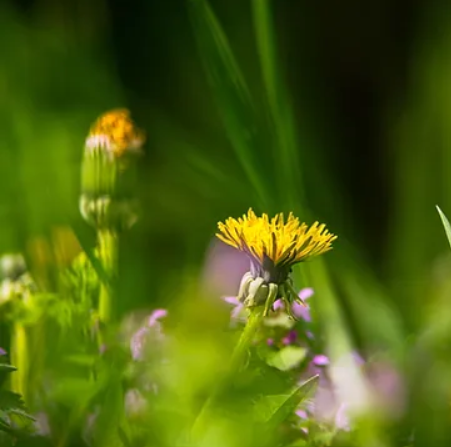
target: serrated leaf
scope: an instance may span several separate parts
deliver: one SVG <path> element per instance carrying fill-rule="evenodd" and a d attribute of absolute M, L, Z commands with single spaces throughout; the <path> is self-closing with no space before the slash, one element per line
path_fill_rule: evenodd
<path fill-rule="evenodd" d="M 17 368 L 9 364 L 5 363 L 0 363 L 0 388 L 6 380 L 9 374 L 15 371 L 17 371 Z"/>
<path fill-rule="evenodd" d="M 448 219 L 439 207 L 440 206 L 436 205 L 436 208 L 439 214 L 443 224 L 448 241 L 451 248 L 451 226 Z"/>
<path fill-rule="evenodd" d="M 6 412 L 0 409 L 0 430 L 5 430 L 10 428 L 10 422 L 8 416 Z"/>
<path fill-rule="evenodd" d="M 286 371 L 291 369 L 299 365 L 305 357 L 307 353 L 307 349 L 302 347 L 294 346 L 287 346 L 267 357 L 267 361 L 268 365 L 272 366 L 282 371 Z"/>
<path fill-rule="evenodd" d="M 0 393 L 0 409 L 7 413 L 11 410 L 24 410 L 25 408 L 24 403 L 21 396 L 18 394 L 10 391 L 2 390 Z"/>

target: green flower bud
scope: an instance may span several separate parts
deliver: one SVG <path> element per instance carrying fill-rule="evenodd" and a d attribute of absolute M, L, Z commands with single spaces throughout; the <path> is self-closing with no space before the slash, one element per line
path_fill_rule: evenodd
<path fill-rule="evenodd" d="M 129 111 L 120 109 L 111 111 L 101 116 L 93 125 L 86 141 L 82 166 L 81 192 L 79 205 L 82 216 L 91 225 L 97 229 L 120 230 L 127 229 L 136 222 L 138 215 L 138 209 L 134 194 L 136 185 L 135 179 L 134 158 L 141 153 L 140 149 L 144 141 L 144 134 L 135 127 L 129 116 Z"/>

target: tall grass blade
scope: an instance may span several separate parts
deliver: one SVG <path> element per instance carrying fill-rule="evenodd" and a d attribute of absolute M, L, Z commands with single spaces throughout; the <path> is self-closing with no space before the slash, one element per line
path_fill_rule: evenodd
<path fill-rule="evenodd" d="M 230 141 L 255 191 L 260 204 L 264 206 L 268 199 L 268 191 L 260 172 L 256 148 L 257 149 L 259 145 L 257 132 L 258 128 L 255 117 L 255 107 L 250 92 L 223 30 L 213 11 L 206 0 L 190 0 L 189 7 L 193 23 L 193 27 L 200 54 L 206 70 L 213 93 L 216 98 L 217 104 Z"/>
<path fill-rule="evenodd" d="M 447 238 L 451 248 L 451 226 L 448 219 L 439 207 L 440 206 L 436 205 L 436 208 L 440 216 L 442 223 L 444 227 Z"/>
<path fill-rule="evenodd" d="M 292 110 L 281 74 L 281 66 L 278 59 L 276 38 L 274 30 L 269 0 L 253 0 L 252 4 L 255 36 L 258 50 L 268 107 L 268 111 L 272 133 L 272 146 L 276 163 L 276 177 L 279 181 L 279 196 L 288 201 L 291 209 L 296 204 L 300 209 L 300 175 L 298 155 L 297 138 Z"/>

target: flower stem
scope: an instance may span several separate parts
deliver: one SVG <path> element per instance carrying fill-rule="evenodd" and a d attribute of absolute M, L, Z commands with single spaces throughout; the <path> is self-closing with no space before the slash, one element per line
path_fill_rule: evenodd
<path fill-rule="evenodd" d="M 259 307 L 251 310 L 247 323 L 233 352 L 230 366 L 229 370 L 229 374 L 233 377 L 235 373 L 239 371 L 244 361 L 248 351 L 252 343 L 254 337 L 262 321 L 263 317 L 263 310 Z"/>
<path fill-rule="evenodd" d="M 99 258 L 105 271 L 110 279 L 110 283 L 108 286 L 102 282 L 100 286 L 100 293 L 98 307 L 99 317 L 101 322 L 104 323 L 108 322 L 112 316 L 112 305 L 113 297 L 111 283 L 111 279 L 115 276 L 117 268 L 118 236 L 114 230 L 108 229 L 99 229 L 98 232 Z"/>
<path fill-rule="evenodd" d="M 28 339 L 26 329 L 20 322 L 16 322 L 13 327 L 11 347 L 11 364 L 18 369 L 11 376 L 11 390 L 21 395 L 27 403 L 27 383 L 29 360 Z"/>
<path fill-rule="evenodd" d="M 193 437 L 201 434 L 203 428 L 207 425 L 208 417 L 212 408 L 227 386 L 234 378 L 241 368 L 246 359 L 247 354 L 256 333 L 263 319 L 263 309 L 260 307 L 251 309 L 247 323 L 234 349 L 228 370 L 224 378 L 219 382 L 202 407 L 194 422 L 191 433 Z"/>

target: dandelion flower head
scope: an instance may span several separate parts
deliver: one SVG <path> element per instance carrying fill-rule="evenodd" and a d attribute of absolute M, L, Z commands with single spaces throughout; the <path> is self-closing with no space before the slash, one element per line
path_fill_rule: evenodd
<path fill-rule="evenodd" d="M 104 147 L 115 156 L 120 157 L 126 152 L 139 150 L 145 140 L 144 132 L 136 127 L 130 116 L 130 112 L 126 109 L 114 109 L 100 116 L 91 127 L 86 144 L 87 148 Z"/>
<path fill-rule="evenodd" d="M 286 278 L 293 265 L 329 251 L 332 247 L 332 242 L 338 237 L 328 232 L 324 224 L 315 223 L 309 226 L 290 213 L 285 221 L 283 212 L 270 219 L 266 213 L 259 217 L 250 208 L 248 213 L 237 219 L 229 218 L 223 223 L 218 223 L 219 232 L 216 236 L 224 242 L 250 255 L 252 266 L 261 273 L 265 273 L 271 277 L 267 281 L 283 282 Z"/>

